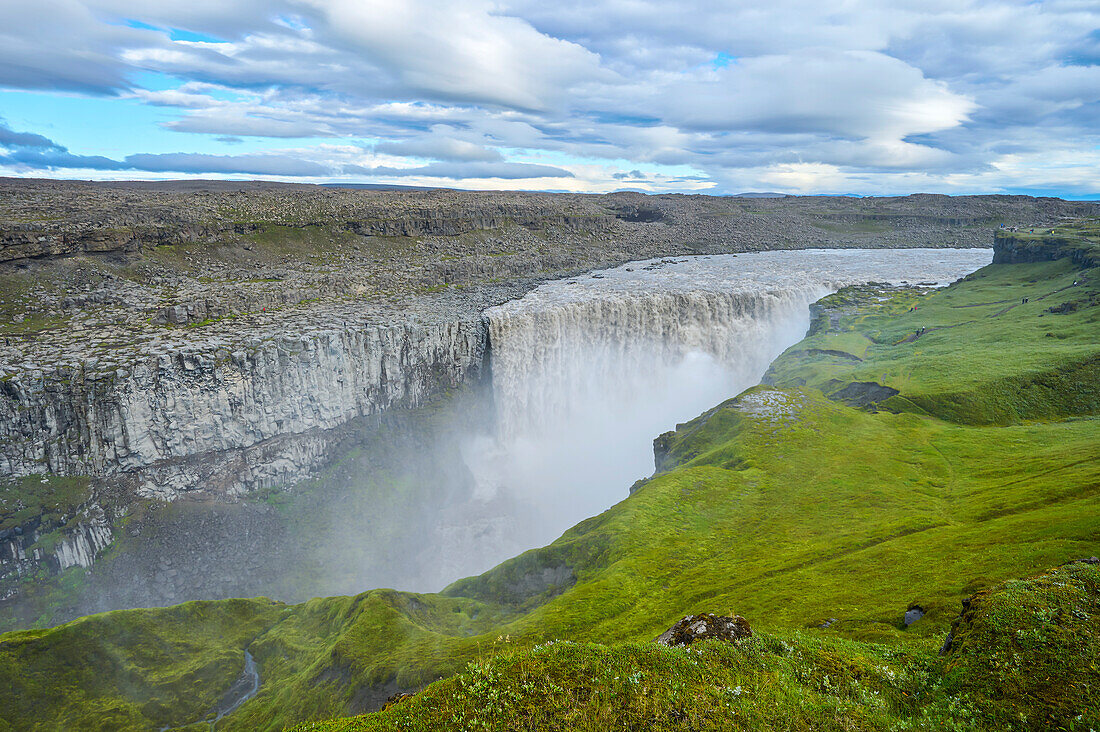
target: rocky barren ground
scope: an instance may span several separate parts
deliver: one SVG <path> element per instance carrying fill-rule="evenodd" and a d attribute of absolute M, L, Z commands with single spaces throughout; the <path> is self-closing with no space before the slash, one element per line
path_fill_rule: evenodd
<path fill-rule="evenodd" d="M 0 484 L 0 561 L 7 579 L 86 565 L 113 540 L 134 499 L 234 498 L 295 483 L 331 462 L 336 447 L 386 411 L 423 404 L 433 393 L 479 380 L 488 341 L 482 310 L 522 295 L 541 281 L 638 259 L 781 248 L 987 246 L 999 225 L 1039 228 L 1070 218 L 1100 214 L 1100 205 L 1045 198 L 913 196 L 898 198 L 744 198 L 624 193 L 607 195 L 350 189 L 303 185 L 199 181 L 163 183 L 90 183 L 9 179 L 0 181 Z M 225 542 L 239 532 L 235 524 L 225 531 Z"/>
<path fill-rule="evenodd" d="M 1100 204 L 1006 196 L 960 197 L 917 195 L 898 198 L 793 197 L 756 199 L 677 195 L 649 196 L 632 193 L 589 195 L 506 192 L 382 191 L 285 184 L 200 181 L 165 183 L 93 183 L 6 179 L 0 185 L 0 378 L 11 380 L 70 368 L 102 373 L 128 368 L 135 359 L 298 334 L 335 325 L 451 322 L 476 315 L 484 307 L 516 297 L 543 280 L 639 258 L 783 248 L 842 247 L 989 246 L 991 229 L 1003 223 L 1033 228 L 1100 211 Z"/>

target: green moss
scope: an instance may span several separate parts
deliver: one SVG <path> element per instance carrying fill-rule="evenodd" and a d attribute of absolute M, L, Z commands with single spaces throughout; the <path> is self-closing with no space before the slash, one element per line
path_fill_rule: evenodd
<path fill-rule="evenodd" d="M 0 665 L 20 671 L 0 685 L 0 718 L 16 729 L 146 729 L 156 726 L 185 724 L 202 718 L 217 702 L 243 668 L 243 650 L 252 639 L 283 612 L 283 606 L 263 599 L 189 603 L 169 609 L 119 611 L 86 617 L 52 629 L 7 633 L 0 644 Z"/>
<path fill-rule="evenodd" d="M 967 706 L 991 728 L 1031 730 L 1095 728 L 1100 722 L 1100 572 L 1096 565 L 1075 563 L 1030 579 L 1010 581 L 974 597 L 953 629 L 941 694 L 955 704 Z"/>
<path fill-rule="evenodd" d="M 1094 336 L 1100 326 L 1100 307 L 1084 307 L 1063 315 L 1052 314 L 1050 309 L 1100 287 L 1100 275 L 1080 270 L 1067 259 L 1024 265 L 991 265 L 958 286 L 920 296 L 894 297 L 870 307 L 858 298 L 858 292 L 844 291 L 822 301 L 824 313 L 816 320 L 812 335 L 772 364 L 766 381 L 779 386 L 812 386 L 826 393 L 836 393 L 851 383 L 876 383 L 900 391 L 898 397 L 881 402 L 885 408 L 934 415 L 950 421 L 971 424 L 1010 424 L 1028 420 L 1045 420 L 1100 413 L 1100 344 Z M 822 351 L 846 352 L 863 360 L 818 357 Z"/>
<path fill-rule="evenodd" d="M 880 221 L 869 220 L 849 221 L 813 221 L 810 225 L 823 230 L 838 233 L 863 234 L 872 233 L 884 233 L 890 231 L 891 227 L 887 224 Z"/>
<path fill-rule="evenodd" d="M 72 517 L 79 507 L 91 499 L 91 479 L 84 476 L 43 475 L 0 478 L 0 531 L 13 529 L 40 517 L 44 524 L 58 523 Z"/>
<path fill-rule="evenodd" d="M 785 639 L 764 635 L 733 645 L 705 641 L 688 650 L 664 648 L 651 643 L 610 646 L 587 643 L 556 642 L 525 650 L 505 650 L 494 657 L 470 663 L 458 676 L 438 683 L 380 715 L 301 726 L 300 731 L 441 729 L 445 730 L 557 729 L 562 730 L 881 730 L 912 706 L 905 693 L 912 684 L 905 655 L 845 642 L 801 637 Z"/>
<path fill-rule="evenodd" d="M 609 645 L 559 642 L 519 649 L 496 645 L 492 656 L 469 663 L 463 671 L 378 714 L 299 726 L 298 732 L 342 732 L 384 730 L 552 729 L 573 730 L 785 730 L 978 729 L 1003 730 L 1090 729 L 1100 723 L 1100 645 L 1100 568 L 1077 563 L 1028 580 L 1014 580 L 977 595 L 956 627 L 952 646 L 946 658 L 802 632 L 757 635 L 736 645 L 706 640 L 687 649 L 667 649 L 651 643 Z"/>
<path fill-rule="evenodd" d="M 420 291 L 423 294 L 427 294 L 440 292 L 444 291 L 448 288 L 449 284 L 444 282 L 434 286 L 421 288 Z"/>

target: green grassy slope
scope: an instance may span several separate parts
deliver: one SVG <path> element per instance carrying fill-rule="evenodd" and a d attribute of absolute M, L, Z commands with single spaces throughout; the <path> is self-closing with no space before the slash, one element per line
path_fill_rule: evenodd
<path fill-rule="evenodd" d="M 876 383 L 902 392 L 881 402 L 888 409 L 909 410 L 964 424 L 1012 424 L 1024 420 L 1045 420 L 1100 412 L 1100 354 L 1095 346 L 1100 326 L 1100 310 L 1092 305 L 1066 313 L 1050 311 L 1071 304 L 1094 302 L 1100 283 L 1067 259 L 1023 265 L 992 265 L 968 277 L 965 286 L 952 287 L 929 298 L 901 294 L 881 301 L 871 293 L 852 291 L 834 297 L 839 307 L 817 318 L 811 335 L 772 367 L 766 380 L 779 386 L 808 385 L 837 396 L 852 383 Z"/>
<path fill-rule="evenodd" d="M 52 629 L 9 632 L 0 637 L 0 663 L 5 681 L 0 686 L 0 729 L 25 730 L 80 729 L 139 729 L 191 722 L 203 718 L 239 674 L 244 664 L 243 649 L 261 632 L 272 626 L 287 606 L 261 599 L 187 603 L 171 608 L 155 610 L 128 610 L 89 616 Z"/>
<path fill-rule="evenodd" d="M 871 729 L 924 725 L 933 728 L 1027 728 L 1058 713 L 1044 694 L 1018 693 L 1025 719 L 996 717 L 984 640 L 962 645 L 961 655 L 942 663 L 935 655 L 966 596 L 1100 550 L 1100 421 L 1095 367 L 1100 350 L 1100 307 L 1087 304 L 1100 272 L 1063 260 L 993 266 L 935 293 L 850 289 L 824 301 L 812 334 L 773 364 L 768 381 L 662 437 L 663 469 L 613 508 L 574 527 L 558 540 L 432 596 L 377 590 L 351 598 L 323 598 L 281 611 L 250 646 L 264 680 L 259 694 L 218 726 L 227 729 L 269 728 L 375 708 L 390 694 L 457 674 L 383 714 L 319 725 L 316 729 L 606 729 L 599 719 L 623 719 L 620 728 Z M 732 612 L 746 616 L 761 635 L 744 649 L 709 647 L 699 654 L 653 648 L 645 643 L 688 612 Z M 16 727 L 49 683 L 5 709 Z M 1037 586 L 1036 607 L 1074 601 Z M 147 611 L 154 625 L 131 638 L 138 646 L 159 632 L 156 618 L 167 611 Z M 914 603 L 929 612 L 906 630 L 901 615 Z M 1079 714 L 1096 721 L 1096 700 L 1084 693 Z M 1049 668 L 1059 675 L 1079 662 L 1068 640 L 1066 662 Z M 25 669 L 17 659 L 0 670 L 3 681 Z M 1096 602 L 1095 582 L 1082 580 L 1086 601 Z M 50 632 L 56 641 L 76 631 L 64 625 Z M 83 721 L 93 724 L 99 711 L 89 707 Z M 15 634 L 0 636 L 0 653 Z"/>
<path fill-rule="evenodd" d="M 1100 649 L 1100 566 L 1079 563 L 1056 569 L 1026 581 L 1011 580 L 977 596 L 956 628 L 952 646 L 943 657 L 911 652 L 889 645 L 860 643 L 806 632 L 759 634 L 734 644 L 705 640 L 686 649 L 668 649 L 649 642 L 608 645 L 560 641 L 522 650 L 505 648 L 492 657 L 471 662 L 460 674 L 435 684 L 381 713 L 299 726 L 298 732 L 376 732 L 395 730 L 767 730 L 971 730 L 975 729 L 1088 730 L 1100 723 L 1100 674 L 1096 662 Z"/>

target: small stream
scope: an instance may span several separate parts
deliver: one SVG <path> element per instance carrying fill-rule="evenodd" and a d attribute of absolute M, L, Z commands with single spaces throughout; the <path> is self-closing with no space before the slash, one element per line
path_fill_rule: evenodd
<path fill-rule="evenodd" d="M 260 686 L 260 676 L 254 659 L 249 650 L 244 650 L 245 666 L 241 673 L 210 712 L 204 716 L 203 721 L 208 721 L 211 731 L 215 728 L 216 724 L 224 717 L 233 712 L 257 694 Z M 177 727 L 169 726 L 161 727 L 159 732 L 166 732 Z"/>
<path fill-rule="evenodd" d="M 216 715 L 212 723 L 215 724 L 227 715 L 231 713 L 257 694 L 260 686 L 260 678 L 255 661 L 249 651 L 244 650 L 245 665 L 242 673 L 223 697 L 221 702 L 210 712 Z"/>

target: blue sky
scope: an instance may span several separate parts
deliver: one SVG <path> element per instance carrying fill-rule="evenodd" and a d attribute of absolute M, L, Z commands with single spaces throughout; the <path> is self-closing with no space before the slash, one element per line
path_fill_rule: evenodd
<path fill-rule="evenodd" d="M 799 0 L 776 0 L 765 5 L 701 0 L 663 1 L 407 0 L 49 0 L 2 0 L 5 22 L 0 28 L 0 175 L 96 179 L 235 178 L 575 191 L 641 190 L 722 193 L 763 190 L 810 194 L 1021 193 L 1100 198 L 1100 4 L 1093 0 L 1006 1 L 852 0 L 841 5 Z"/>

